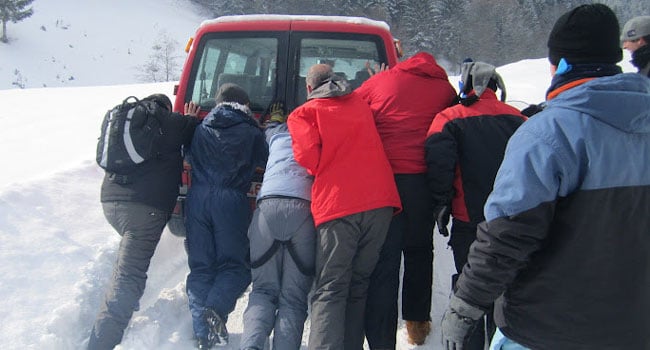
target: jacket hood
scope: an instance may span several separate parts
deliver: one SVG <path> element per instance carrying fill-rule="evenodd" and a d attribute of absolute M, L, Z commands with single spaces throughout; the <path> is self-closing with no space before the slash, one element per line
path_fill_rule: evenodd
<path fill-rule="evenodd" d="M 313 90 L 308 95 L 307 100 L 318 98 L 326 98 L 338 96 L 342 96 L 348 94 L 352 92 L 351 86 L 347 81 L 336 75 L 335 75 L 330 78 L 326 80 L 319 86 Z"/>
<path fill-rule="evenodd" d="M 241 123 L 247 123 L 259 127 L 259 125 L 256 120 L 252 118 L 252 112 L 248 106 L 233 102 L 224 102 L 217 105 L 204 120 L 203 124 L 209 127 L 223 129 L 228 128 Z"/>
<path fill-rule="evenodd" d="M 424 52 L 419 52 L 408 59 L 397 64 L 394 69 L 405 71 L 415 75 L 443 79 L 449 79 L 444 69 L 438 65 L 435 59 L 431 54 Z"/>
<path fill-rule="evenodd" d="M 548 102 L 548 107 L 559 106 L 587 114 L 613 127 L 629 133 L 650 133 L 650 79 L 636 73 L 621 73 L 613 76 L 598 78 L 564 92 Z"/>

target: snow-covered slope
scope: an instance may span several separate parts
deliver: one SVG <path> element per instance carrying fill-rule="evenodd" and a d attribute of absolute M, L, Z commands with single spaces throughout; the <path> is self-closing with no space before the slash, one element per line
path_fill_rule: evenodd
<path fill-rule="evenodd" d="M 9 44 L 0 43 L 0 89 L 7 89 L 22 85 L 27 88 L 44 87 L 110 85 L 136 83 L 137 67 L 144 64 L 152 52 L 151 48 L 160 35 L 166 34 L 178 42 L 179 71 L 185 56 L 183 50 L 188 39 L 204 18 L 187 0 L 113 0 L 109 1 L 95 0 L 40 0 L 33 2 L 34 15 L 20 22 L 7 24 Z"/>

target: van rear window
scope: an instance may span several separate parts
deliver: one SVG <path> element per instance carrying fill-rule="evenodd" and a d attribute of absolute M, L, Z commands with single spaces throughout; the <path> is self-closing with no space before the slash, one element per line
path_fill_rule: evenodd
<path fill-rule="evenodd" d="M 306 93 L 305 78 L 310 67 L 315 64 L 322 63 L 331 65 L 336 74 L 348 80 L 353 89 L 361 85 L 369 76 L 366 66 L 368 63 L 372 66 L 387 61 L 383 54 L 380 58 L 380 52 L 384 52 L 384 48 L 376 37 L 368 38 L 368 36 L 357 36 L 353 34 L 347 34 L 339 38 L 311 37 L 306 36 L 300 39 L 299 52 L 299 71 L 296 77 L 297 80 L 295 84 L 296 91 L 294 95 L 296 99 L 296 105 L 302 104 L 306 99 Z"/>
<path fill-rule="evenodd" d="M 251 102 L 251 110 L 264 110 L 273 98 L 275 92 L 278 39 L 271 37 L 216 37 L 206 40 L 199 49 L 200 58 L 193 83 L 187 87 L 191 88 L 191 100 L 208 110 L 215 106 L 215 96 L 220 85 L 224 83 L 234 83 L 242 87 L 249 95 Z"/>

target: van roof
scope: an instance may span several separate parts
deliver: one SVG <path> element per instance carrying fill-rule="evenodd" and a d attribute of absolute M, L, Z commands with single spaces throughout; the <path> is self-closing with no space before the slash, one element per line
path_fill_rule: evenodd
<path fill-rule="evenodd" d="M 240 15 L 222 16 L 214 19 L 206 20 L 201 23 L 201 27 L 207 25 L 218 23 L 250 21 L 312 21 L 331 22 L 366 25 L 375 26 L 390 31 L 390 27 L 386 22 L 374 20 L 363 17 L 334 16 L 314 15 L 290 15 L 268 14 L 254 14 L 252 15 Z"/>

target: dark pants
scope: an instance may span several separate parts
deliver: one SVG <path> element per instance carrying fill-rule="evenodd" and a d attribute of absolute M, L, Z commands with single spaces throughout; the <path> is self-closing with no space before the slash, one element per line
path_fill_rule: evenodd
<path fill-rule="evenodd" d="M 366 298 L 370 277 L 374 269 L 392 217 L 392 208 L 386 207 L 350 215 L 321 224 L 317 227 L 318 235 L 317 239 L 315 288 L 311 306 L 311 326 L 308 349 L 351 350 L 362 350 L 364 335 L 364 317 L 366 306 Z"/>
<path fill-rule="evenodd" d="M 124 332 L 134 311 L 138 308 L 139 300 L 144 292 L 149 264 L 166 223 L 170 217 L 170 213 L 162 211 L 150 206 L 133 202 L 105 202 L 103 206 L 104 215 L 111 226 L 122 236 L 113 273 L 112 280 L 104 299 L 89 338 L 88 349 L 95 350 L 112 349 L 121 342 Z"/>
<path fill-rule="evenodd" d="M 413 174 L 411 175 L 396 175 L 396 181 L 402 202 L 404 221 L 403 235 L 404 243 L 403 251 L 404 259 L 404 272 L 402 284 L 402 316 L 403 320 L 420 321 L 430 321 L 433 274 L 433 231 L 434 225 L 432 197 L 428 185 L 426 174 Z"/>
<path fill-rule="evenodd" d="M 394 349 L 396 344 L 396 338 L 398 315 L 399 276 L 402 253 L 402 236 L 403 228 L 406 224 L 404 215 L 398 214 L 391 221 L 387 235 L 381 250 L 379 259 L 370 279 L 366 304 L 365 325 L 366 338 L 371 349 Z"/>
<path fill-rule="evenodd" d="M 396 345 L 396 338 L 398 314 L 399 275 L 404 241 L 408 236 L 410 249 L 405 254 L 405 266 L 407 253 L 410 261 L 430 261 L 426 266 L 410 265 L 407 288 L 405 279 L 404 290 L 414 302 L 404 301 L 404 294 L 402 304 L 407 306 L 407 310 L 403 310 L 405 320 L 429 320 L 430 309 L 433 253 L 432 231 L 433 227 L 433 217 L 425 174 L 396 174 L 395 179 L 402 203 L 403 211 L 392 219 L 379 259 L 371 277 L 369 286 L 365 319 L 366 338 L 371 349 L 394 349 Z M 419 278 L 429 281 L 429 285 L 417 283 Z"/>
<path fill-rule="evenodd" d="M 449 245 L 452 249 L 457 273 L 452 276 L 452 291 L 454 288 L 458 277 L 467 261 L 470 246 L 476 240 L 476 225 L 454 219 L 453 221 Z M 489 345 L 491 339 L 496 329 L 493 318 L 492 312 L 488 312 L 475 329 L 471 335 L 468 342 L 464 348 L 468 350 L 482 350 Z"/>
<path fill-rule="evenodd" d="M 205 308 L 214 309 L 224 321 L 234 309 L 238 298 L 242 295 L 251 281 L 251 275 L 249 259 L 249 245 L 247 231 L 251 216 L 251 208 L 245 193 L 230 189 L 211 188 L 195 186 L 190 189 L 187 200 L 187 238 L 188 263 L 190 270 L 186 285 L 190 311 L 192 315 L 194 332 L 197 338 L 206 338 L 208 334 L 208 327 L 204 317 Z"/>

